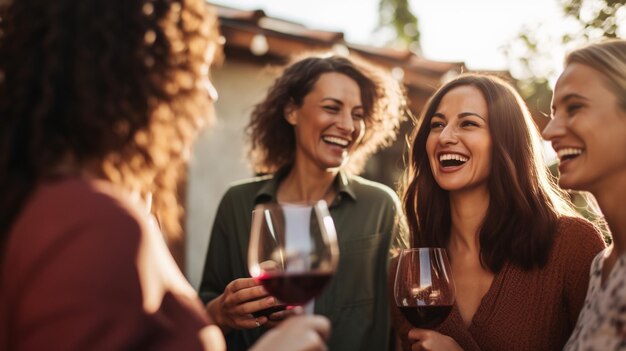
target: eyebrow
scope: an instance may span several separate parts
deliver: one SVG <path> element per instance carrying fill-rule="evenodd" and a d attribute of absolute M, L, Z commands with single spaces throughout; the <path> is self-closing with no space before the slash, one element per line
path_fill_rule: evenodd
<path fill-rule="evenodd" d="M 320 100 L 322 102 L 323 102 L 327 100 L 329 100 L 338 104 L 344 105 L 342 101 L 332 97 L 325 97 Z"/>
<path fill-rule="evenodd" d="M 473 112 L 462 112 L 458 114 L 459 119 L 460 118 L 463 118 L 471 116 L 474 116 L 479 118 L 486 122 L 486 119 L 482 116 L 477 113 Z M 440 113 L 436 113 L 431 117 L 438 117 L 444 119 L 446 119 L 446 116 L 444 114 Z"/>

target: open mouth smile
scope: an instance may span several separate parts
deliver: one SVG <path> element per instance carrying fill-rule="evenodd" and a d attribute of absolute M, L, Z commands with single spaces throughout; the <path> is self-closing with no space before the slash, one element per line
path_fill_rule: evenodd
<path fill-rule="evenodd" d="M 322 140 L 326 143 L 332 145 L 340 147 L 345 148 L 350 144 L 350 140 L 344 138 L 333 136 L 322 136 Z"/>
<path fill-rule="evenodd" d="M 444 169 L 448 169 L 461 166 L 465 164 L 469 159 L 469 157 L 460 154 L 452 153 L 440 153 L 439 156 L 439 160 L 440 166 Z"/>
<path fill-rule="evenodd" d="M 559 158 L 560 162 L 565 162 L 576 158 L 582 154 L 584 150 L 581 148 L 565 148 L 557 150 L 557 154 L 558 158 Z"/>

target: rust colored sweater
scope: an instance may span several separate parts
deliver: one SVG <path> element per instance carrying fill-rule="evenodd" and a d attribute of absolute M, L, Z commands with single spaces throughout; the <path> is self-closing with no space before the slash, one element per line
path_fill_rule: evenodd
<path fill-rule="evenodd" d="M 595 255 L 604 248 L 604 243 L 599 233 L 590 223 L 581 219 L 566 217 L 560 220 L 553 246 L 547 265 L 543 268 L 526 271 L 510 263 L 506 264 L 495 276 L 491 286 L 483 298 L 469 326 L 465 326 L 456 304 L 445 322 L 437 329 L 440 333 L 450 336 L 466 351 L 519 351 L 561 350 L 573 329 L 585 298 L 589 277 L 590 265 Z M 404 350 L 410 350 L 410 343 L 407 337 L 408 332 L 412 327 L 403 317 L 393 300 L 393 287 L 396 263 L 390 266 L 389 282 L 392 313 L 394 328 L 398 332 Z"/>

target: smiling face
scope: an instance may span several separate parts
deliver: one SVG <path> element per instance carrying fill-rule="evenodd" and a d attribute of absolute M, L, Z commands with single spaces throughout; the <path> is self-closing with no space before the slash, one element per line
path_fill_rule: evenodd
<path fill-rule="evenodd" d="M 359 86 L 354 80 L 343 74 L 331 72 L 322 74 L 313 87 L 310 93 L 306 95 L 300 107 L 291 105 L 286 108 L 285 115 L 288 122 L 294 126 L 296 143 L 295 163 L 310 163 L 322 170 L 340 167 L 347 159 L 351 151 L 356 148 L 365 131 L 364 116 Z"/>
<path fill-rule="evenodd" d="M 543 132 L 544 139 L 550 140 L 559 158 L 559 186 L 568 189 L 585 190 L 593 192 L 604 189 L 610 189 L 617 177 L 626 177 L 626 116 L 626 112 L 619 108 L 616 95 L 608 88 L 601 73 L 588 66 L 578 63 L 572 63 L 567 66 L 555 86 L 552 119 Z"/>
<path fill-rule="evenodd" d="M 426 143 L 426 149 L 434 179 L 442 189 L 449 191 L 463 191 L 480 187 L 486 187 L 491 165 L 492 143 L 488 121 L 488 111 L 486 102 L 480 90 L 472 86 L 467 85 L 453 88 L 442 99 L 430 121 L 430 131 Z"/>

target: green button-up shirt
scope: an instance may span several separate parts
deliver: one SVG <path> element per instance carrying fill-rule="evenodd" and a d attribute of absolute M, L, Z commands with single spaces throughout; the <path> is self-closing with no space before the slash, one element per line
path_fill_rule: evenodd
<path fill-rule="evenodd" d="M 328 317 L 332 323 L 332 332 L 328 345 L 330 350 L 337 351 L 387 350 L 389 344 L 390 326 L 387 288 L 386 290 L 388 260 L 392 253 L 407 246 L 406 236 L 400 233 L 400 204 L 398 197 L 392 190 L 384 185 L 340 172 L 335 179 L 334 186 L 338 194 L 329 209 L 337 230 L 340 253 L 339 264 L 335 275 L 322 294 L 315 299 L 315 313 Z M 200 288 L 200 297 L 206 303 L 220 295 L 228 283 L 237 278 L 248 277 L 247 254 L 252 211 L 257 203 L 276 202 L 276 195 L 279 183 L 286 174 L 285 169 L 272 176 L 260 177 L 233 185 L 222 198 L 213 227 Z M 229 350 L 247 350 L 260 336 L 265 328 L 231 331 L 226 337 Z"/>

